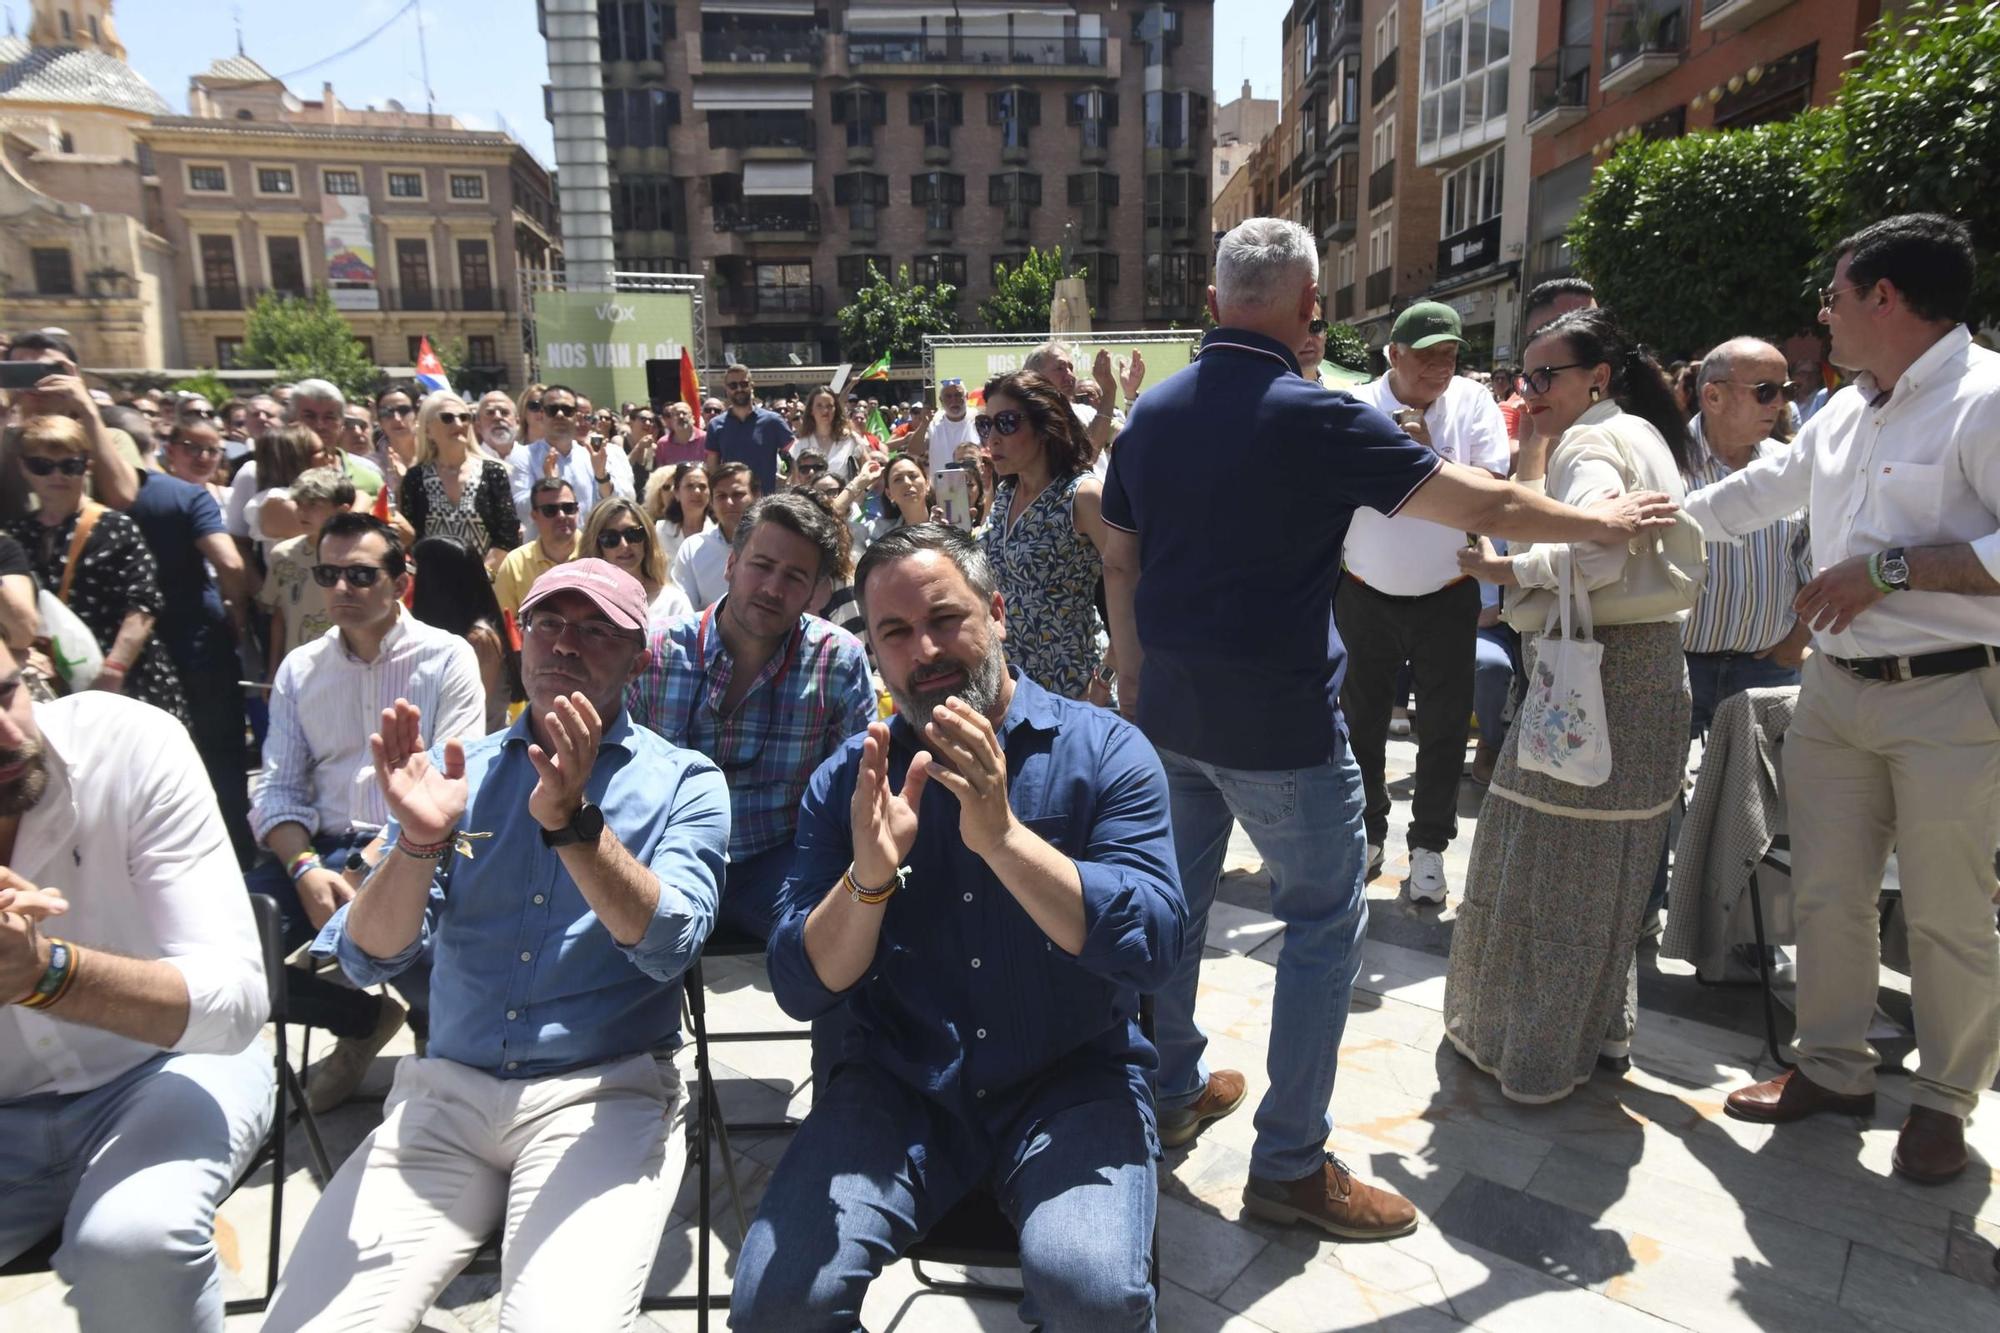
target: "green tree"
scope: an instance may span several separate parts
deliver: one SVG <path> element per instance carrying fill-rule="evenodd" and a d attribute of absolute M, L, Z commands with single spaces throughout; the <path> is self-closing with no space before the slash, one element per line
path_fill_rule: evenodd
<path fill-rule="evenodd" d="M 351 397 L 369 394 L 379 376 L 345 319 L 333 306 L 329 295 L 322 288 L 303 298 L 281 298 L 266 292 L 249 313 L 237 362 L 247 368 L 269 368 L 292 380 L 313 377 L 329 380 Z"/>
<path fill-rule="evenodd" d="M 465 387 L 461 383 L 461 373 L 468 362 L 467 344 L 462 337 L 453 336 L 433 340 L 431 349 L 443 368 L 447 382 L 463 393 Z"/>
<path fill-rule="evenodd" d="M 1080 268 L 1072 275 L 1065 272 L 1062 247 L 1058 246 L 1048 251 L 1031 248 L 1019 264 L 1011 267 L 996 264 L 994 270 L 994 295 L 979 306 L 979 317 L 989 331 L 998 334 L 1048 331 L 1049 327 L 1055 282 L 1066 276 L 1087 277 L 1087 269 Z"/>
<path fill-rule="evenodd" d="M 1580 271 L 1596 286 L 1599 302 L 1618 312 L 1633 333 L 1665 358 L 1699 353 L 1730 337 L 1748 333 L 1779 339 L 1813 327 L 1816 311 L 1811 289 L 1819 247 L 1808 221 L 1813 198 L 1812 168 L 1831 138 L 1830 113 L 1811 109 L 1792 120 L 1741 131 L 1701 132 L 1666 140 L 1633 139 L 1598 168 L 1568 235 Z"/>
<path fill-rule="evenodd" d="M 921 360 L 924 335 L 946 335 L 956 331 L 959 321 L 953 305 L 957 289 L 950 283 L 930 285 L 912 283 L 907 265 L 899 267 L 893 281 L 870 263 L 867 282 L 839 312 L 840 340 L 844 356 L 858 366 L 869 365 L 887 352 L 895 361 Z"/>
<path fill-rule="evenodd" d="M 1830 138 L 1814 169 L 1812 220 L 1823 250 L 1873 221 L 1901 213 L 1935 211 L 1968 225 L 1980 260 L 1971 311 L 1974 328 L 2000 319 L 2000 201 L 1987 174 L 2000 158 L 2000 4 L 1943 4 L 1914 0 L 1874 28 L 1860 60 L 1850 68 L 1835 102 Z"/>
<path fill-rule="evenodd" d="M 1367 340 L 1349 323 L 1335 323 L 1328 326 L 1325 333 L 1325 360 L 1348 369 L 1367 372 L 1370 365 L 1370 351 Z"/>
<path fill-rule="evenodd" d="M 194 375 L 173 382 L 169 387 L 172 392 L 197 394 L 207 399 L 211 405 L 218 406 L 224 401 L 235 396 L 226 384 L 211 370 L 203 368 Z"/>

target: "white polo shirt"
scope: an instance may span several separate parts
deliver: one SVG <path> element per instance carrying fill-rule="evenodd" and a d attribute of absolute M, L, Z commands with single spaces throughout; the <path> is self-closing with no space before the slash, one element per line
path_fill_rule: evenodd
<path fill-rule="evenodd" d="M 1343 549 L 1343 564 L 1352 575 L 1376 590 L 1394 596 L 1419 596 L 1435 592 L 1463 577 L 1455 553 L 1466 545 L 1464 531 L 1409 516 L 1389 517 L 1366 507 L 1354 511 Z M 1433 449 L 1445 460 L 1479 468 L 1502 477 L 1510 471 L 1510 447 L 1505 420 L 1488 390 L 1466 377 L 1455 376 L 1445 391 L 1424 414 Z M 1391 416 L 1407 407 L 1396 398 L 1386 374 L 1351 390 L 1355 397 Z"/>
<path fill-rule="evenodd" d="M 955 451 L 962 444 L 979 442 L 974 423 L 976 412 L 969 404 L 963 419 L 952 421 L 941 408 L 933 417 L 927 444 L 929 480 L 934 488 L 941 469 L 953 461 Z"/>

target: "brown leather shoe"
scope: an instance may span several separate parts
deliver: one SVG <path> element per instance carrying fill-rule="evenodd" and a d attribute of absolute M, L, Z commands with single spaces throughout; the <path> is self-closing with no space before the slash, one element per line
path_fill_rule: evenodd
<path fill-rule="evenodd" d="M 1417 1210 L 1407 1199 L 1354 1179 L 1343 1163 L 1329 1153 L 1322 1169 L 1296 1181 L 1271 1181 L 1252 1176 L 1247 1181 L 1242 1195 L 1246 1213 L 1278 1223 L 1302 1222 L 1319 1227 L 1337 1237 L 1352 1240 L 1383 1240 L 1409 1234 L 1417 1227 Z"/>
<path fill-rule="evenodd" d="M 1902 1128 L 1892 1162 L 1896 1173 L 1917 1183 L 1931 1185 L 1947 1183 L 1963 1172 L 1968 1163 L 1963 1120 L 1942 1111 L 1922 1106 L 1913 1106 Z"/>
<path fill-rule="evenodd" d="M 1212 1071 L 1200 1097 L 1187 1107 L 1165 1112 L 1160 1116 L 1159 1135 L 1163 1146 L 1175 1149 L 1194 1140 L 1208 1123 L 1228 1116 L 1240 1106 L 1246 1094 L 1246 1080 L 1241 1073 L 1231 1070 Z"/>
<path fill-rule="evenodd" d="M 1875 1110 L 1875 1094 L 1841 1095 L 1827 1090 L 1796 1070 L 1789 1070 L 1772 1079 L 1737 1090 L 1727 1097 L 1724 1108 L 1733 1118 L 1762 1123 L 1791 1123 L 1822 1112 L 1870 1116 Z"/>

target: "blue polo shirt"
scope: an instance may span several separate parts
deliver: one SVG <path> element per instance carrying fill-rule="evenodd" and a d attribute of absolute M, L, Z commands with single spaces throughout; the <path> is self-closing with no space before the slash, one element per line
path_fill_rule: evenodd
<path fill-rule="evenodd" d="M 220 507 L 206 488 L 164 474 L 141 469 L 139 494 L 127 513 L 139 527 L 155 559 L 162 598 L 155 632 L 184 678 L 220 670 L 229 672 L 233 683 L 236 669 L 235 643 L 220 590 L 196 541 L 202 537 L 225 532 Z"/>
<path fill-rule="evenodd" d="M 1376 408 L 1301 378 L 1293 351 L 1265 335 L 1227 327 L 1211 331 L 1193 363 L 1145 392 L 1118 439 L 1102 494 L 1103 521 L 1139 536 L 1141 566 L 1136 598 L 1137 631 L 1145 649 L 1138 724 L 1155 746 L 1219 766 L 1252 770 L 1288 770 L 1317 766 L 1335 757 L 1346 739 L 1337 701 L 1346 657 L 1331 611 L 1352 510 L 1364 506 L 1392 516 L 1440 465 L 1439 456 L 1413 441 Z"/>
<path fill-rule="evenodd" d="M 741 462 L 748 464 L 758 480 L 761 494 L 774 494 L 778 486 L 778 456 L 793 440 L 793 435 L 783 416 L 756 406 L 748 418 L 740 418 L 727 410 L 710 426 L 707 436 L 707 449 L 718 454 L 722 463 Z"/>

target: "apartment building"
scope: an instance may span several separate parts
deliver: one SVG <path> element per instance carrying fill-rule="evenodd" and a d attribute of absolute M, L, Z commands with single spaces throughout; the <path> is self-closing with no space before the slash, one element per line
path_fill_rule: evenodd
<path fill-rule="evenodd" d="M 1250 80 L 1244 79 L 1239 97 L 1218 107 L 1213 118 L 1211 198 L 1219 201 L 1231 175 L 1247 162 L 1249 156 L 1277 124 L 1280 110 L 1279 99 L 1255 98 Z M 1218 233 L 1229 229 L 1218 220 L 1216 226 Z"/>
<path fill-rule="evenodd" d="M 738 359 L 754 365 L 825 364 L 838 358 L 837 313 L 874 268 L 956 286 L 959 316 L 972 327 L 978 302 L 992 293 L 993 267 L 1060 244 L 1084 270 L 1098 328 L 1139 328 L 1200 320 L 1211 259 L 1212 7 L 1206 0 L 978 3 L 944 0 L 601 0 L 594 16 L 600 60 L 594 71 L 553 60 L 550 99 L 565 187 L 586 187 L 586 173 L 571 173 L 564 152 L 588 155 L 569 130 L 593 72 L 600 83 L 615 268 L 624 271 L 698 272 L 705 277 L 709 360 Z M 562 5 L 561 39 L 571 41 L 592 16 Z M 566 211 L 585 204 L 566 193 Z"/>

